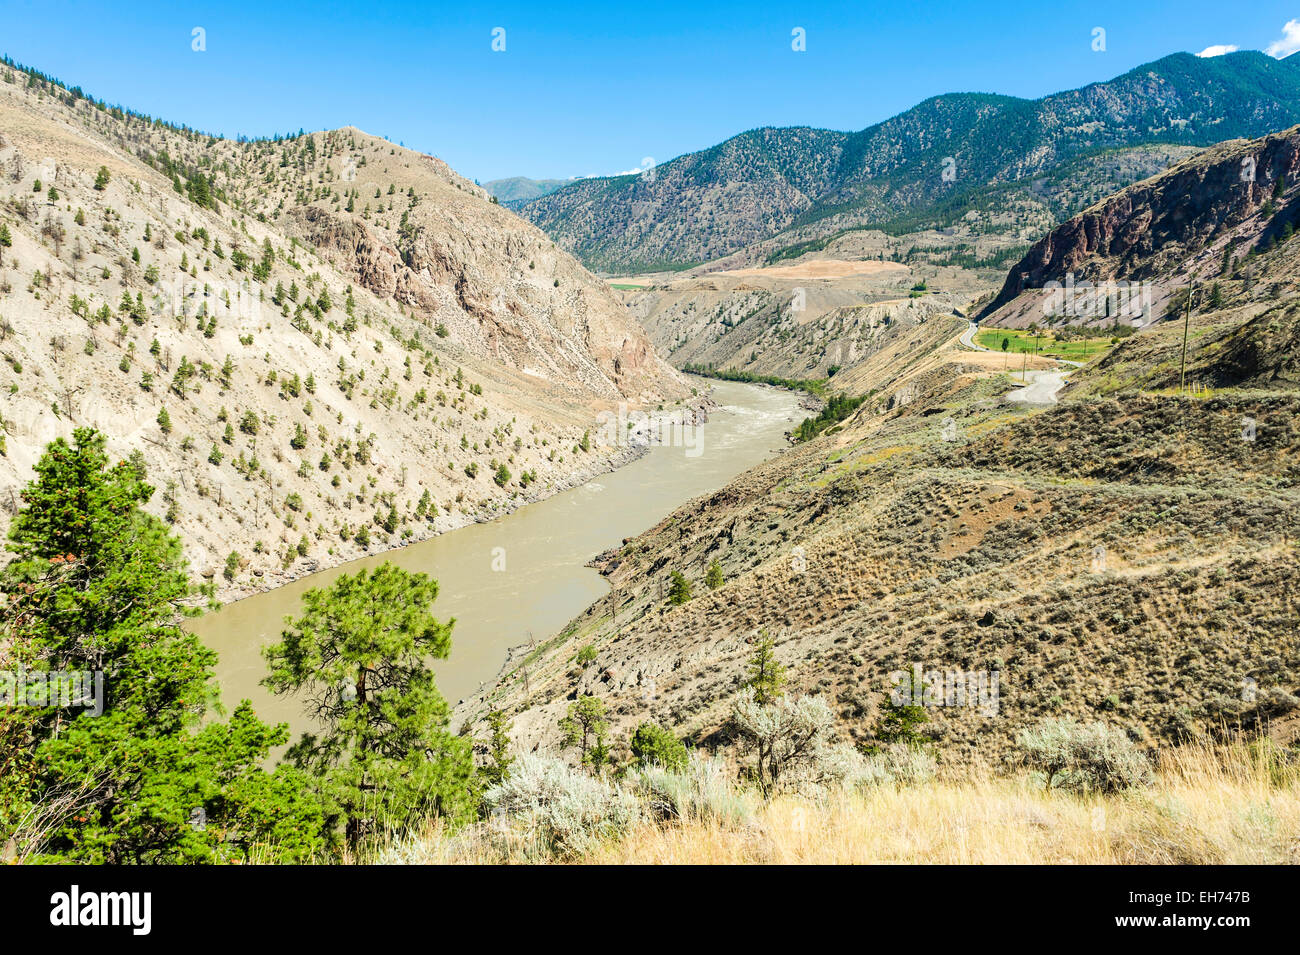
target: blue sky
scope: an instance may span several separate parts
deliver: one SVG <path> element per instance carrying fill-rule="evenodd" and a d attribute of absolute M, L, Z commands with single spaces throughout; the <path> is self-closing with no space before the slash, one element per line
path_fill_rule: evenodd
<path fill-rule="evenodd" d="M 373 0 L 363 3 L 228 0 L 215 3 L 0 0 L 0 51 L 114 103 L 213 132 L 252 135 L 353 125 L 443 158 L 464 175 L 485 181 L 510 175 L 559 178 L 633 170 L 648 156 L 660 162 L 758 126 L 793 124 L 856 130 L 904 110 L 927 96 L 950 91 L 985 91 L 1032 97 L 1105 79 L 1167 54 L 1223 44 L 1261 50 L 1283 38 L 1287 21 L 1300 20 L 1300 3 L 1152 2 L 1002 2 L 710 3 L 662 2 L 613 6 L 565 2 L 445 4 Z M 492 51 L 492 30 L 505 28 L 505 52 Z M 806 51 L 792 51 L 792 30 L 805 30 Z M 1092 49 L 1095 27 L 1105 29 L 1105 52 Z M 205 30 L 206 50 L 192 50 L 195 27 Z M 1300 46 L 1298 23 L 1286 50 Z"/>

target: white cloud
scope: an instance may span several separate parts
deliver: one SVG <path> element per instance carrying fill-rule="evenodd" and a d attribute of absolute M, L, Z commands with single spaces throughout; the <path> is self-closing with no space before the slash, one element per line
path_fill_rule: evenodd
<path fill-rule="evenodd" d="M 1282 27 L 1282 36 L 1267 46 L 1264 52 L 1276 58 L 1282 58 L 1300 50 L 1300 20 L 1291 19 Z"/>
<path fill-rule="evenodd" d="M 1215 57 L 1230 53 L 1237 52 L 1240 46 L 1233 44 L 1220 44 L 1207 47 L 1196 55 L 1203 58 Z"/>
<path fill-rule="evenodd" d="M 645 168 L 637 167 L 627 170 L 611 173 L 590 173 L 584 176 L 575 176 L 574 179 L 593 178 L 606 178 L 641 174 L 654 166 L 646 166 Z"/>

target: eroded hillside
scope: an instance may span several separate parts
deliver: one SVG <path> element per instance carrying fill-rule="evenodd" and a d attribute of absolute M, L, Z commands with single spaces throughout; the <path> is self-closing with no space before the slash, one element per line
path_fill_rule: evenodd
<path fill-rule="evenodd" d="M 580 446 L 599 409 L 621 401 L 652 408 L 688 397 L 689 386 L 663 362 L 613 293 L 540 233 L 438 161 L 352 129 L 248 143 L 216 139 L 95 103 L 40 76 L 0 65 L 0 382 L 3 425 L 0 499 L 11 514 L 46 442 L 86 424 L 108 433 L 113 454 L 140 453 L 158 492 L 150 506 L 178 527 L 195 568 L 234 595 L 380 548 L 434 534 L 553 491 L 612 465 L 627 449 Z"/>
<path fill-rule="evenodd" d="M 854 232 L 825 247 L 772 266 L 700 270 L 694 274 L 637 276 L 617 284 L 632 316 L 646 328 L 658 350 L 676 366 L 796 380 L 828 379 L 845 373 L 889 345 L 900 333 L 935 316 L 959 314 L 972 299 L 991 294 L 996 284 L 990 265 L 1019 255 L 1026 246 L 996 241 L 972 240 L 936 232 L 891 238 L 881 233 Z"/>
<path fill-rule="evenodd" d="M 1044 236 L 1011 268 L 999 293 L 982 311 L 988 324 L 1022 326 L 1035 320 L 1049 324 L 1102 324 L 1114 320 L 1121 310 L 1114 293 L 1068 292 L 1065 287 L 1092 288 L 1120 285 L 1143 289 L 1141 324 L 1180 317 L 1186 302 L 1186 287 L 1199 283 L 1207 294 L 1212 286 L 1243 287 L 1248 293 L 1264 275 L 1279 296 L 1292 287 L 1289 269 L 1255 262 L 1257 255 L 1272 252 L 1279 240 L 1290 236 L 1300 222 L 1300 126 L 1257 139 L 1225 141 L 1086 209 Z M 1224 302 L 1216 297 L 1213 308 L 1220 309 Z"/>
<path fill-rule="evenodd" d="M 796 691 L 820 694 L 836 707 L 843 736 L 868 745 L 900 673 L 999 675 L 998 703 L 926 707 L 925 731 L 946 761 L 998 762 L 1022 729 L 1052 714 L 1105 721 L 1151 747 L 1255 724 L 1286 740 L 1297 736 L 1300 606 L 1293 583 L 1300 566 L 1300 441 L 1293 245 L 1277 216 L 1255 212 L 1231 223 L 1240 259 L 1205 241 L 1200 217 L 1187 216 L 1148 236 L 1148 276 L 1165 280 L 1186 258 L 1173 250 L 1196 246 L 1195 261 L 1222 263 L 1193 301 L 1183 390 L 1181 320 L 1151 324 L 1073 372 L 1059 403 L 1043 409 L 1007 401 L 1014 386 L 1003 355 L 965 350 L 957 343 L 961 323 L 919 325 L 835 382 L 865 400 L 850 418 L 674 515 L 595 562 L 614 591 L 548 644 L 509 662 L 495 690 L 459 711 L 471 723 L 493 705 L 507 709 L 526 748 L 556 746 L 558 721 L 572 700 L 589 693 L 606 703 L 616 746 L 643 720 L 652 719 L 693 740 L 727 743 L 730 705 L 741 689 L 756 640 L 768 633 Z M 693 583 L 693 597 L 677 605 L 665 599 L 674 571 Z M 1073 261 L 1087 275 L 1107 269 L 1106 245 Z M 1232 144 L 1198 158 L 1201 164 L 1240 160 Z M 1032 291 L 1010 305 L 1029 314 L 1042 303 Z M 1156 222 L 1159 210 L 1132 206 L 1134 221 Z M 716 559 L 725 582 L 708 588 L 706 570 Z M 1165 192 L 1134 187 L 1123 201 Z"/>

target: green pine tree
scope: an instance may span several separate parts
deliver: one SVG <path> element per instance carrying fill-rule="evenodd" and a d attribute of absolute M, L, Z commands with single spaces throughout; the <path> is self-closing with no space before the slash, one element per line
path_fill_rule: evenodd
<path fill-rule="evenodd" d="M 213 677 L 216 655 L 181 625 L 193 592 L 180 543 L 163 522 L 141 509 L 154 493 L 135 459 L 109 465 L 104 436 L 86 427 L 48 445 L 11 526 L 8 547 L 15 557 L 0 576 L 12 653 L 30 669 L 102 673 L 102 713 L 84 706 L 18 707 L 0 719 L 0 840 L 13 840 L 27 859 L 98 864 L 246 861 L 256 847 L 262 858 L 301 861 L 329 850 L 322 807 L 292 767 L 269 775 L 261 767 L 271 748 L 288 741 L 287 727 L 260 724 L 245 700 L 226 724 L 204 719 L 216 693 Z"/>
<path fill-rule="evenodd" d="M 674 605 L 682 605 L 691 599 L 693 591 L 692 586 L 685 576 L 680 572 L 674 571 L 671 576 L 671 580 L 668 598 L 669 602 Z"/>
<path fill-rule="evenodd" d="M 504 711 L 499 709 L 494 709 L 488 713 L 486 720 L 490 733 L 485 745 L 489 761 L 479 770 L 486 786 L 500 785 L 508 775 L 513 758 L 509 753 L 510 739 L 509 735 L 512 725 L 508 720 Z"/>
<path fill-rule="evenodd" d="M 742 686 L 754 688 L 756 702 L 765 706 L 772 702 L 783 693 L 785 667 L 777 660 L 774 650 L 774 641 L 765 631 L 760 634 L 760 638 L 750 659 L 748 676 Z"/>
<path fill-rule="evenodd" d="M 590 695 L 584 695 L 568 707 L 567 715 L 560 720 L 558 725 L 562 733 L 562 747 L 579 747 L 581 763 L 598 771 L 607 763 L 609 751 L 606 742 L 608 727 L 605 704 L 600 698 Z"/>
<path fill-rule="evenodd" d="M 283 633 L 281 642 L 265 650 L 271 673 L 263 682 L 277 694 L 306 693 L 309 715 L 320 730 L 306 734 L 287 752 L 289 761 L 315 778 L 315 785 L 333 807 L 347 844 L 354 849 L 368 839 L 414 828 L 433 815 L 464 820 L 478 807 L 476 776 L 470 742 L 449 732 L 450 709 L 437 688 L 429 661 L 448 657 L 453 622 L 439 624 L 429 609 L 438 594 L 437 581 L 384 563 L 377 568 L 339 577 L 327 587 L 308 590 L 303 597 L 303 614 Z"/>
<path fill-rule="evenodd" d="M 688 756 L 685 744 L 668 730 L 653 722 L 643 722 L 637 728 L 630 740 L 630 750 L 641 767 L 656 765 L 673 772 L 682 772 L 686 768 Z"/>
<path fill-rule="evenodd" d="M 923 746 L 931 741 L 917 729 L 929 721 L 924 706 L 914 701 L 917 695 L 913 691 L 911 675 L 908 674 L 905 681 L 895 691 L 903 702 L 896 702 L 893 693 L 887 693 L 882 701 L 880 717 L 875 728 L 876 743 L 866 747 L 867 753 L 875 753 L 883 745 L 902 744 L 915 747 Z"/>

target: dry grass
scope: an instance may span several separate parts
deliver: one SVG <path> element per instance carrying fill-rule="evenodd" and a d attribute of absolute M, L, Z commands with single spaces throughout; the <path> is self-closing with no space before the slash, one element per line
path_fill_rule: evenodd
<path fill-rule="evenodd" d="M 1028 777 L 951 780 L 917 788 L 883 788 L 831 794 L 819 800 L 786 796 L 765 804 L 753 798 L 747 819 L 733 826 L 715 822 L 643 823 L 578 862 L 600 864 L 891 864 L 1292 864 L 1300 862 L 1300 794 L 1295 766 L 1241 746 L 1217 748 L 1196 746 L 1177 749 L 1162 761 L 1154 787 L 1115 796 L 1078 797 L 1044 789 Z M 428 863 L 476 863 L 523 860 L 523 853 L 502 852 L 502 839 L 485 828 L 449 837 L 430 831 L 404 859 Z"/>

